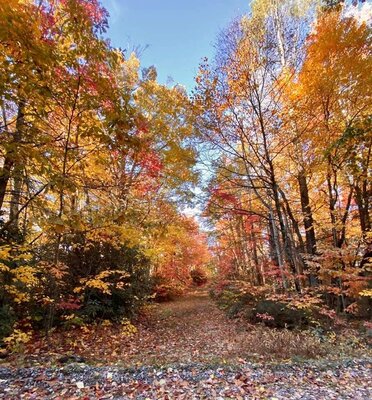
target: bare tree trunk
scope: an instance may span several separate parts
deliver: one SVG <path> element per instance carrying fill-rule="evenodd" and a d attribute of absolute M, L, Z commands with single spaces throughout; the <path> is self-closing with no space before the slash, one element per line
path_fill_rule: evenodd
<path fill-rule="evenodd" d="M 287 62 L 286 58 L 284 40 L 283 33 L 282 18 L 280 15 L 279 7 L 280 3 L 280 1 L 276 1 L 274 7 L 273 17 L 276 36 L 277 40 L 278 50 L 280 57 L 281 65 L 283 68 L 286 66 Z"/>
<path fill-rule="evenodd" d="M 251 224 L 250 239 L 252 251 L 253 264 L 254 264 L 256 275 L 256 281 L 259 286 L 263 285 L 264 281 L 260 267 L 259 263 L 257 247 L 257 241 L 256 234 L 254 230 L 254 223 Z"/>
<path fill-rule="evenodd" d="M 327 180 L 328 194 L 328 199 L 330 216 L 332 227 L 332 236 L 333 244 L 336 248 L 338 244 L 338 236 L 336 224 L 335 206 L 337 202 L 337 197 L 338 197 L 336 188 L 335 187 L 335 183 L 332 183 L 332 169 L 330 163 L 330 156 L 329 158 L 329 163 L 327 168 L 328 168 L 326 180 Z"/>
<path fill-rule="evenodd" d="M 23 184 L 22 168 L 18 166 L 13 169 L 13 187 L 11 193 L 10 209 L 9 216 L 10 225 L 9 226 L 9 230 L 16 235 L 19 230 L 19 219 L 20 215 L 19 210 L 21 203 L 21 196 Z"/>
<path fill-rule="evenodd" d="M 280 201 L 278 187 L 273 174 L 273 179 L 272 186 L 275 208 L 279 223 L 281 238 L 283 243 L 284 253 L 286 260 L 294 276 L 295 285 L 298 292 L 301 292 L 301 285 L 296 275 L 299 271 L 298 270 L 299 267 L 296 261 L 296 255 L 294 254 L 295 250 L 292 245 L 293 241 L 288 230 L 284 217 Z"/>
<path fill-rule="evenodd" d="M 283 254 L 277 228 L 275 221 L 274 214 L 272 209 L 270 209 L 269 218 L 270 223 L 271 241 L 271 245 L 275 255 L 275 261 L 276 261 L 280 271 L 284 289 L 288 289 L 288 286 L 286 278 L 284 274 L 284 265 Z"/>
<path fill-rule="evenodd" d="M 349 196 L 348 194 L 347 202 L 345 206 L 345 210 L 341 221 L 342 226 L 339 238 L 338 239 L 338 247 L 341 248 L 345 242 L 346 238 L 346 222 L 349 215 L 350 207 L 354 191 L 354 187 L 352 185 L 350 188 Z"/>
<path fill-rule="evenodd" d="M 3 212 L 3 206 L 7 188 L 13 166 L 14 164 L 11 151 L 8 151 L 5 157 L 3 166 L 0 172 L 0 212 Z"/>
<path fill-rule="evenodd" d="M 313 255 L 316 253 L 316 240 L 312 210 L 310 204 L 309 194 L 306 176 L 303 170 L 298 174 L 298 181 L 300 192 L 301 207 L 303 215 L 303 222 L 305 230 L 306 244 L 306 250 L 308 254 Z"/>
<path fill-rule="evenodd" d="M 357 184 L 355 187 L 355 200 L 358 207 L 360 226 L 363 234 L 371 230 L 371 221 L 369 213 L 370 213 L 370 200 L 372 196 L 372 184 L 370 189 L 368 189 L 368 183 L 366 180 L 361 187 Z"/>
<path fill-rule="evenodd" d="M 18 231 L 19 227 L 19 209 L 21 201 L 21 197 L 23 168 L 21 160 L 17 160 L 17 150 L 22 138 L 22 132 L 24 128 L 24 119 L 25 101 L 21 99 L 18 104 L 18 110 L 17 115 L 16 128 L 12 138 L 11 149 L 6 154 L 2 173 L 0 173 L 0 209 L 2 208 L 7 188 L 13 170 L 13 187 L 11 193 L 11 197 L 9 211 L 9 228 L 15 235 Z M 6 119 L 5 110 L 3 107 L 3 116 L 4 122 L 6 125 Z"/>

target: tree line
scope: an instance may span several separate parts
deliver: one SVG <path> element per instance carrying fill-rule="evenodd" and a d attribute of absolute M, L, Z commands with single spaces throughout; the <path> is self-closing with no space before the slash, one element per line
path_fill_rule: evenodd
<path fill-rule="evenodd" d="M 251 4 L 251 13 L 234 21 L 218 38 L 216 57 L 212 62 L 205 60 L 200 69 L 194 99 L 198 114 L 197 123 L 204 140 L 205 152 L 204 163 L 210 175 L 206 192 L 207 204 L 205 212 L 214 227 L 214 258 L 222 277 L 247 280 L 254 288 L 265 288 L 269 294 L 304 296 L 310 293 L 335 310 L 363 316 L 370 315 L 371 198 L 372 193 L 371 164 L 371 40 L 369 8 L 364 4 L 336 2 L 255 0 Z"/>
<path fill-rule="evenodd" d="M 28 324 L 48 330 L 54 325 L 74 321 L 118 318 L 135 314 L 139 306 L 151 296 L 155 285 L 177 286 L 188 282 L 190 270 L 200 267 L 209 259 L 206 238 L 200 233 L 196 222 L 181 212 L 182 205 L 189 204 L 192 198 L 192 189 L 198 178 L 195 168 L 197 150 L 195 144 L 192 108 L 185 90 L 180 85 L 166 86 L 158 83 L 155 67 L 141 68 L 138 56 L 133 52 L 113 47 L 107 37 L 108 13 L 97 0 L 1 0 L 0 5 L 0 146 L 1 156 L 0 179 L 0 310 L 2 323 L 1 336 L 6 336 L 15 327 Z"/>

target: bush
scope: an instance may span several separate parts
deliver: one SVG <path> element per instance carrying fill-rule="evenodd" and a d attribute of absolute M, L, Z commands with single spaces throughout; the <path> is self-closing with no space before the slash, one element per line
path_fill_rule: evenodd
<path fill-rule="evenodd" d="M 180 296 L 185 292 L 186 285 L 177 280 L 169 279 L 161 274 L 157 274 L 152 276 L 153 293 L 151 297 L 155 302 L 164 302 L 171 301 Z"/>
<path fill-rule="evenodd" d="M 15 315 L 13 310 L 10 306 L 6 305 L 4 305 L 0 307 L 0 341 L 1 341 L 12 333 L 14 324 L 16 320 Z"/>
<path fill-rule="evenodd" d="M 334 312 L 327 307 L 322 300 L 314 294 L 304 293 L 300 296 L 295 294 L 289 295 L 269 295 L 269 288 L 265 287 L 254 287 L 242 281 L 222 281 L 213 287 L 210 293 L 221 309 L 225 311 L 230 318 L 240 317 L 245 319 L 252 323 L 262 323 L 270 327 L 276 328 L 301 329 L 311 326 L 320 326 L 326 329 L 330 328 L 334 323 Z"/>
<path fill-rule="evenodd" d="M 246 291 L 243 289 L 246 285 L 245 283 L 241 281 L 236 281 L 224 280 L 218 282 L 211 287 L 210 292 L 211 297 L 218 301 L 219 302 L 221 302 L 224 296 L 228 293 L 239 295 Z"/>
<path fill-rule="evenodd" d="M 107 279 L 110 283 L 110 293 L 105 293 L 98 289 L 92 288 L 85 289 L 84 297 L 79 314 L 85 316 L 89 320 L 97 318 L 112 320 L 118 320 L 124 317 L 130 317 L 134 316 L 147 299 L 151 292 L 152 284 L 149 272 L 149 260 L 142 254 L 138 248 L 130 248 L 123 245 L 119 248 L 112 247 L 106 244 L 100 253 L 100 257 L 95 258 L 97 250 L 95 247 L 90 247 L 84 257 L 93 263 L 99 261 L 99 268 L 102 269 L 122 272 L 124 274 L 116 273 L 110 274 Z M 102 247 L 101 243 L 95 245 Z"/>
<path fill-rule="evenodd" d="M 253 287 L 245 282 L 241 281 L 221 281 L 211 289 L 210 294 L 213 299 L 215 299 L 220 308 L 226 311 L 227 315 L 232 318 L 240 316 L 250 319 L 252 312 L 252 310 L 259 300 L 263 298 L 265 293 L 266 287 L 260 288 Z"/>
<path fill-rule="evenodd" d="M 123 317 L 133 317 L 151 294 L 152 288 L 152 281 L 150 275 L 150 261 L 143 253 L 140 247 L 131 247 L 124 243 L 119 245 L 106 240 L 87 240 L 83 234 L 73 234 L 65 237 L 60 252 L 60 264 L 64 268 L 63 285 L 52 293 L 45 293 L 56 302 L 54 324 L 65 321 L 66 316 L 73 314 L 87 322 L 97 319 L 119 320 Z M 53 256 L 53 248 L 46 246 L 37 250 L 39 259 L 50 260 Z M 45 320 L 48 309 L 38 309 L 38 319 Z M 48 285 L 44 284 L 44 290 L 48 290 Z"/>
<path fill-rule="evenodd" d="M 190 273 L 190 275 L 194 284 L 198 286 L 202 286 L 206 284 L 208 280 L 207 276 L 204 270 L 203 270 L 199 268 L 195 268 L 197 269 L 193 269 Z"/>
<path fill-rule="evenodd" d="M 277 328 L 288 328 L 286 329 L 303 328 L 310 325 L 310 316 L 308 312 L 304 310 L 292 308 L 284 303 L 271 300 L 261 300 L 256 304 L 250 317 L 250 322 L 261 322 L 270 327 Z"/>
<path fill-rule="evenodd" d="M 181 285 L 177 283 L 171 282 L 167 282 L 169 283 L 161 283 L 155 286 L 154 291 L 154 300 L 157 302 L 165 302 L 170 301 L 182 295 L 184 291 L 184 287 Z"/>

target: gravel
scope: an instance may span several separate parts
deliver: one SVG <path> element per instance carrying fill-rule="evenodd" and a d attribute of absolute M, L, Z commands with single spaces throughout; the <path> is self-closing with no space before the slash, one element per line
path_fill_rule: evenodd
<path fill-rule="evenodd" d="M 255 364 L 243 361 L 238 365 L 178 364 L 160 368 L 150 367 L 131 368 L 109 367 L 97 367 L 83 364 L 73 363 L 62 367 L 48 368 L 39 367 L 19 368 L 0 367 L 0 399 L 148 399 L 273 399 L 299 399 L 306 400 L 333 399 L 368 400 L 372 399 L 371 380 L 371 370 L 372 360 L 368 358 L 357 360 L 344 360 L 336 362 L 320 361 L 311 361 L 300 364 L 285 363 L 273 365 Z"/>

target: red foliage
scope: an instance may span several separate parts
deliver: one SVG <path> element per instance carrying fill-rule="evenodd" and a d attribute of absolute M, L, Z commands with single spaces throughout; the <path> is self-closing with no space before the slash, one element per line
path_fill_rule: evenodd
<path fill-rule="evenodd" d="M 149 150 L 147 151 L 142 151 L 139 155 L 139 163 L 140 165 L 148 176 L 152 178 L 156 178 L 159 177 L 160 173 L 163 168 L 163 166 L 162 162 L 159 157 L 154 151 Z"/>
<path fill-rule="evenodd" d="M 61 310 L 66 310 L 70 311 L 77 310 L 81 307 L 80 300 L 76 298 L 69 297 L 68 299 L 60 301 L 57 305 L 57 308 Z"/>
<path fill-rule="evenodd" d="M 56 33 L 56 20 L 54 15 L 53 14 L 53 10 L 49 9 L 48 11 L 45 7 L 41 7 L 41 26 L 42 40 L 48 43 L 53 43 L 53 34 Z"/>
<path fill-rule="evenodd" d="M 107 19 L 109 15 L 106 9 L 100 5 L 99 0 L 60 0 L 62 5 L 68 8 L 74 9 L 74 6 L 77 4 L 79 7 L 79 11 L 83 13 L 84 17 L 88 18 L 89 21 L 95 26 L 99 28 L 103 28 L 107 23 Z"/>
<path fill-rule="evenodd" d="M 235 206 L 239 205 L 238 204 L 238 200 L 236 196 L 230 193 L 228 193 L 222 189 L 220 188 L 215 188 L 210 192 L 212 192 L 212 196 L 216 198 L 216 200 L 220 200 L 224 202 L 225 203 L 231 204 Z"/>
<path fill-rule="evenodd" d="M 145 118 L 141 117 L 137 117 L 136 120 L 137 132 L 138 134 L 145 133 L 145 134 L 149 132 L 148 123 Z"/>

